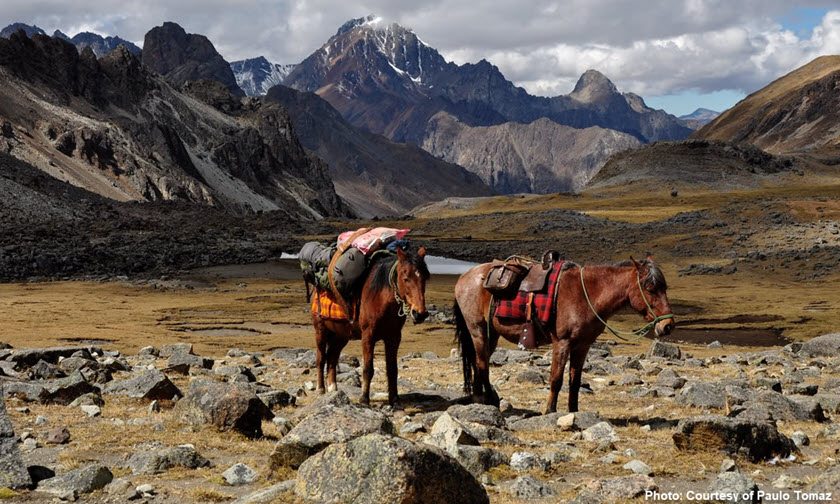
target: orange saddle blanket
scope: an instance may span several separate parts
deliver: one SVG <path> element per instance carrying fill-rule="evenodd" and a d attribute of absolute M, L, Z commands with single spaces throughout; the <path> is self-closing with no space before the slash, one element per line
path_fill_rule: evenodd
<path fill-rule="evenodd" d="M 347 316 L 341 306 L 336 302 L 331 293 L 323 290 L 317 290 L 313 299 L 311 307 L 311 312 L 321 316 L 322 318 L 334 320 L 347 320 Z"/>

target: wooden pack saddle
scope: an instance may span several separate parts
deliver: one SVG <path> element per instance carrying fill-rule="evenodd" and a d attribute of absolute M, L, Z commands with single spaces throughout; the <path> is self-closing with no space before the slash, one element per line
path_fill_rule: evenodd
<path fill-rule="evenodd" d="M 549 250 L 544 254 L 541 262 L 515 256 L 505 261 L 494 260 L 484 282 L 484 288 L 495 294 L 511 293 L 515 291 L 532 292 L 539 292 L 545 289 L 548 276 L 555 262 L 560 259 L 560 252 L 553 250 Z"/>

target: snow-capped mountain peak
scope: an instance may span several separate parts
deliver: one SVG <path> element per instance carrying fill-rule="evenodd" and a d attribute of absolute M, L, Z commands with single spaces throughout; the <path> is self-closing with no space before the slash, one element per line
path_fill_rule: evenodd
<path fill-rule="evenodd" d="M 274 86 L 282 83 L 288 74 L 297 66 L 293 64 L 277 64 L 269 62 L 265 57 L 260 56 L 255 58 L 231 62 L 230 65 L 239 86 L 248 96 L 258 96 L 266 94 L 269 89 Z"/>

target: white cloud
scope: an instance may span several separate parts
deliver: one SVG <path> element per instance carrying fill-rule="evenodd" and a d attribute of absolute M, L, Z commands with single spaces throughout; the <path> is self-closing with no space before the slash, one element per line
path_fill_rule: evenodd
<path fill-rule="evenodd" d="M 621 88 L 646 96 L 668 94 L 689 90 L 705 93 L 728 88 L 750 92 L 819 55 L 840 53 L 840 10 L 828 12 L 812 32 L 803 36 L 783 28 L 778 19 L 799 7 L 833 8 L 837 1 L 732 0 L 534 0 L 528 3 L 493 0 L 466 2 L 459 0 L 368 0 L 354 1 L 316 0 L 148 0 L 142 3 L 80 0 L 70 3 L 60 0 L 3 0 L 3 12 L 8 22 L 19 21 L 38 24 L 50 33 L 57 28 L 71 35 L 84 29 L 141 42 L 147 30 L 168 20 L 178 22 L 189 32 L 206 34 L 228 60 L 264 55 L 275 62 L 298 62 L 322 45 L 346 20 L 373 12 L 414 29 L 421 38 L 456 63 L 475 62 L 483 58 L 498 66 L 508 78 L 535 94 L 551 95 L 570 92 L 581 72 L 594 67 L 608 76 Z"/>

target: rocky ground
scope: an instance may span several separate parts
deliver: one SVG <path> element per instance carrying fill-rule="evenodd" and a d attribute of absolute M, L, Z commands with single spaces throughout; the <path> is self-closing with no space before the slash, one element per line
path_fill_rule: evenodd
<path fill-rule="evenodd" d="M 0 412 L 0 494 L 17 502 L 52 502 L 56 499 L 97 503 L 131 501 L 165 503 L 206 502 L 571 502 L 589 503 L 645 500 L 645 491 L 659 492 L 660 500 L 685 501 L 690 491 L 703 494 L 760 491 L 763 502 L 801 501 L 831 502 L 840 486 L 838 414 L 840 410 L 840 336 L 834 334 L 759 352 L 716 344 L 688 347 L 653 341 L 646 354 L 627 353 L 632 348 L 600 343 L 589 352 L 580 413 L 542 415 L 549 361 L 543 353 L 501 349 L 492 356 L 491 378 L 503 399 L 501 407 L 465 404 L 460 389 L 460 358 L 414 353 L 400 359 L 400 389 L 404 410 L 387 407 L 382 362 L 377 359 L 373 407 L 359 406 L 360 366 L 357 358 L 345 354 L 339 370 L 340 391 L 321 396 L 314 389 L 314 352 L 301 347 L 254 353 L 235 348 L 216 358 L 196 355 L 189 342 L 144 348 L 129 356 L 97 347 L 7 348 L 0 350 L 0 376 L 5 404 Z"/>

